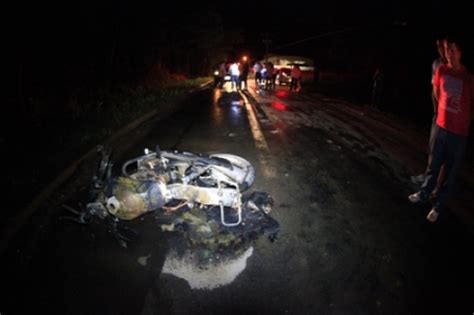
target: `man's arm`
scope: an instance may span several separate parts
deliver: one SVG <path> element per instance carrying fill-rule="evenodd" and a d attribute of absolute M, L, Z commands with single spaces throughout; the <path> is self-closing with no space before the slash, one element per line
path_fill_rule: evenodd
<path fill-rule="evenodd" d="M 435 99 L 436 103 L 436 105 L 434 109 L 435 113 L 437 113 L 437 105 L 439 101 L 440 91 L 440 68 L 438 67 L 435 72 L 433 78 L 432 83 L 433 95 Z"/>
<path fill-rule="evenodd" d="M 440 90 L 438 85 L 433 85 L 433 91 L 435 99 L 438 103 L 439 99 Z"/>
<path fill-rule="evenodd" d="M 470 77 L 471 81 L 471 85 L 470 91 L 471 96 L 470 100 L 471 100 L 470 106 L 471 120 L 472 122 L 474 119 L 474 75 L 471 75 Z"/>

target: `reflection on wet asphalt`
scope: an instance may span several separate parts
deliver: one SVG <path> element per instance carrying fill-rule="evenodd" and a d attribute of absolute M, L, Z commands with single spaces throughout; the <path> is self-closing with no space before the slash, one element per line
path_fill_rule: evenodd
<path fill-rule="evenodd" d="M 448 216 L 435 226 L 424 220 L 430 205 L 410 205 L 405 198 L 410 188 L 400 178 L 406 175 L 397 163 L 388 159 L 396 155 L 389 148 L 371 143 L 375 134 L 384 134 L 393 127 L 380 123 L 376 129 L 365 128 L 366 118 L 355 119 L 351 110 L 329 98 L 308 99 L 303 95 L 280 95 L 281 102 L 273 104 L 271 99 L 263 99 L 252 118 L 252 99 L 241 97 L 239 93 L 222 90 L 205 90 L 184 103 L 180 110 L 166 119 L 143 127 L 147 136 L 134 140 L 131 148 L 117 158 L 124 160 L 158 144 L 163 148 L 200 152 L 237 154 L 246 158 L 256 167 L 256 180 L 251 190 L 266 191 L 275 198 L 272 215 L 281 225 L 281 233 L 273 243 L 266 237 L 260 237 L 242 247 L 236 247 L 233 255 L 211 254 L 201 247 L 191 251 L 178 232 L 164 232 L 153 213 L 128 224 L 139 232 L 138 239 L 126 248 L 119 246 L 104 226 L 98 223 L 87 226 L 59 223 L 54 209 L 47 207 L 34 218 L 5 260 L 7 299 L 0 304 L 2 314 L 22 314 L 36 312 L 71 314 L 411 314 L 471 314 L 474 310 L 474 278 L 472 248 L 474 237 L 454 216 Z M 72 207 L 83 201 L 87 184 L 81 189 L 77 189 L 67 201 Z"/>

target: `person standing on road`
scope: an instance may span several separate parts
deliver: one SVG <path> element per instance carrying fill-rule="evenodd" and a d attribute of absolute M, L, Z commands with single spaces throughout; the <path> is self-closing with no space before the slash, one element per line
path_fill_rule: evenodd
<path fill-rule="evenodd" d="M 248 86 L 247 85 L 247 80 L 249 72 L 249 65 L 247 61 L 244 61 L 241 65 L 240 73 L 239 84 L 240 88 L 244 90 L 247 90 Z"/>
<path fill-rule="evenodd" d="M 439 57 L 435 59 L 432 63 L 432 73 L 431 77 L 432 91 L 431 95 L 433 108 L 433 114 L 431 127 L 430 132 L 428 148 L 428 157 L 427 166 L 424 173 L 411 177 L 411 181 L 415 184 L 419 185 L 423 184 L 426 177 L 427 172 L 431 165 L 432 161 L 432 153 L 435 136 L 437 115 L 438 109 L 438 100 L 435 94 L 434 79 L 435 73 L 439 66 L 443 65 L 447 63 L 444 46 L 444 39 L 440 37 L 436 41 L 437 48 Z M 442 168 L 440 172 L 440 179 L 437 181 L 441 182 L 444 175 L 444 168 Z"/>
<path fill-rule="evenodd" d="M 317 89 L 319 89 L 319 85 L 321 77 L 321 71 L 319 67 L 315 67 L 314 70 L 314 87 Z"/>
<path fill-rule="evenodd" d="M 256 61 L 253 67 L 254 74 L 255 80 L 255 84 L 256 88 L 259 88 L 261 84 L 262 79 L 262 75 L 261 71 L 263 67 L 262 66 L 260 62 Z"/>
<path fill-rule="evenodd" d="M 267 90 L 273 90 L 274 88 L 274 83 L 273 79 L 274 71 L 274 66 L 272 62 L 266 62 L 265 65 L 265 88 Z"/>
<path fill-rule="evenodd" d="M 376 70 L 372 79 L 373 82 L 372 99 L 371 105 L 376 108 L 380 107 L 382 105 L 383 87 L 384 79 L 384 75 L 382 70 L 379 66 Z"/>
<path fill-rule="evenodd" d="M 237 62 L 233 62 L 229 69 L 229 72 L 231 76 L 232 85 L 232 89 L 236 91 L 236 90 L 240 90 L 240 86 L 239 77 L 240 76 L 239 65 Z"/>
<path fill-rule="evenodd" d="M 219 82 L 218 86 L 219 88 L 223 88 L 225 83 L 225 77 L 227 73 L 224 60 L 219 65 L 218 74 L 219 78 Z"/>
<path fill-rule="evenodd" d="M 432 153 L 432 160 L 420 190 L 408 197 L 409 201 L 415 203 L 427 201 L 430 194 L 436 186 L 441 167 L 444 163 L 445 175 L 439 187 L 436 198 L 433 202 L 433 206 L 426 219 L 433 224 L 445 210 L 446 205 L 462 163 L 473 112 L 474 92 L 474 79 L 461 62 L 461 48 L 457 39 L 448 38 L 444 41 L 445 55 L 447 62 L 436 69 L 433 81 L 434 93 L 438 103 L 435 135 Z"/>
<path fill-rule="evenodd" d="M 296 64 L 294 64 L 292 70 L 291 69 L 291 74 L 290 91 L 297 91 L 300 83 L 301 77 L 301 71 L 298 65 Z"/>

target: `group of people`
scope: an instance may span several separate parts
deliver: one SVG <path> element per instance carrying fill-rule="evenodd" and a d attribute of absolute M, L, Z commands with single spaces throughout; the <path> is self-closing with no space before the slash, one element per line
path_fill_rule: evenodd
<path fill-rule="evenodd" d="M 229 73 L 231 80 L 233 90 L 247 89 L 247 80 L 249 73 L 250 67 L 247 61 L 241 63 L 236 61 L 227 66 L 225 62 L 220 62 L 218 69 L 218 79 L 215 87 L 223 88 L 225 81 L 225 76 Z"/>
<path fill-rule="evenodd" d="M 272 90 L 275 88 L 275 84 L 279 69 L 275 68 L 272 62 L 267 62 L 262 65 L 258 60 L 253 66 L 253 70 L 255 78 L 255 83 L 256 87 L 261 87 L 267 90 Z M 292 68 L 291 73 L 290 91 L 301 91 L 301 81 L 302 73 L 298 64 L 294 64 Z"/>
<path fill-rule="evenodd" d="M 432 89 L 433 115 L 428 147 L 428 157 L 427 166 L 424 173 L 416 176 L 412 176 L 411 180 L 420 186 L 418 191 L 408 196 L 409 201 L 413 203 L 432 201 L 432 208 L 426 217 L 428 221 L 432 223 L 436 222 L 439 216 L 445 213 L 448 199 L 452 194 L 455 183 L 462 164 L 467 143 L 467 139 L 473 114 L 474 94 L 474 78 L 464 66 L 461 60 L 462 50 L 459 40 L 454 37 L 447 37 L 436 40 L 439 56 L 432 64 Z"/>
<path fill-rule="evenodd" d="M 474 104 L 474 78 L 465 67 L 462 62 L 462 49 L 460 41 L 456 37 L 447 36 L 436 40 L 439 57 L 433 61 L 431 78 L 432 90 L 433 115 L 428 145 L 428 156 L 426 168 L 423 174 L 412 176 L 410 180 L 419 186 L 419 190 L 408 196 L 410 202 L 415 203 L 431 201 L 433 205 L 426 218 L 430 222 L 434 223 L 445 212 L 448 200 L 452 194 L 455 183 L 462 164 L 474 111 L 472 108 Z M 277 71 L 271 62 L 261 63 L 257 61 L 252 68 L 255 75 L 255 83 L 257 88 L 274 89 Z M 247 88 L 247 77 L 249 73 L 249 64 L 234 62 L 228 69 L 234 89 Z M 381 86 L 383 82 L 383 72 L 378 68 L 373 78 L 374 84 L 373 88 L 372 103 L 376 106 L 380 104 Z M 300 87 L 302 74 L 298 65 L 293 65 L 291 73 L 290 91 L 298 91 Z M 224 62 L 219 67 L 219 72 L 222 77 L 228 72 Z"/>
<path fill-rule="evenodd" d="M 253 69 L 255 80 L 255 86 L 258 88 L 262 88 L 267 90 L 271 90 L 275 88 L 275 84 L 276 78 L 278 71 L 274 66 L 272 62 L 266 62 L 262 65 L 259 61 L 256 61 L 253 67 Z"/>
<path fill-rule="evenodd" d="M 247 80 L 249 75 L 250 69 L 248 62 L 235 62 L 228 64 L 221 62 L 218 67 L 217 74 L 215 77 L 215 86 L 219 88 L 223 88 L 225 81 L 225 76 L 229 75 L 233 90 L 248 89 Z M 278 69 L 274 67 L 273 62 L 266 62 L 263 64 L 256 60 L 252 68 L 255 80 L 255 86 L 259 89 L 273 90 L 275 87 L 275 83 L 278 73 Z M 296 64 L 292 66 L 291 75 L 291 81 L 289 87 L 290 91 L 301 91 L 301 83 L 302 73 L 300 67 Z"/>

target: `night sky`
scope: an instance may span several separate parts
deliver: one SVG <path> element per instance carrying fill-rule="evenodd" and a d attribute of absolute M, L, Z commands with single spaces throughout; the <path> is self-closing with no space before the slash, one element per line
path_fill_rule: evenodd
<path fill-rule="evenodd" d="M 332 33 L 342 30 L 348 30 L 344 34 L 353 39 L 360 40 L 371 39 L 374 32 L 383 30 L 387 34 L 401 28 L 408 29 L 420 36 L 419 43 L 429 42 L 436 33 L 448 30 L 464 28 L 472 34 L 470 23 L 474 6 L 470 4 L 459 4 L 466 1 L 431 1 L 428 5 L 412 1 L 313 1 L 310 8 L 307 2 L 247 1 L 210 1 L 196 2 L 172 1 L 168 2 L 158 1 L 119 1 L 90 1 L 49 3 L 39 2 L 25 3 L 19 2 L 11 10 L 11 22 L 7 30 L 15 45 L 10 48 L 18 49 L 32 59 L 36 55 L 51 54 L 62 55 L 73 50 L 80 56 L 92 56 L 100 51 L 115 34 L 119 34 L 123 45 L 130 51 L 151 49 L 157 45 L 153 37 L 159 38 L 161 30 L 168 29 L 193 28 L 197 31 L 206 31 L 213 26 L 228 31 L 239 31 L 244 39 L 236 48 L 259 54 L 264 52 L 263 38 L 269 38 L 272 42 L 269 50 L 274 53 L 287 52 L 303 54 L 308 48 L 320 45 L 330 38 Z M 290 44 L 300 40 L 308 40 L 298 45 Z"/>
<path fill-rule="evenodd" d="M 370 74 L 379 66 L 397 73 L 392 76 L 398 80 L 411 75 L 424 80 L 428 76 L 431 62 L 437 55 L 434 43 L 436 34 L 453 31 L 460 33 L 465 39 L 464 61 L 472 73 L 473 29 L 471 23 L 474 7 L 471 1 L 431 1 L 428 5 L 412 1 L 313 1 L 310 8 L 308 2 L 230 1 L 187 2 L 181 1 L 120 1 L 32 2 L 20 1 L 5 8 L 6 49 L 8 57 L 4 59 L 9 79 L 6 96 L 8 103 L 24 102 L 29 98 L 55 95 L 53 102 L 61 103 L 75 89 L 85 86 L 99 86 L 106 82 L 134 82 L 145 77 L 154 65 L 159 64 L 174 72 L 187 73 L 191 75 L 208 75 L 219 60 L 239 58 L 245 52 L 252 60 L 262 58 L 266 50 L 263 40 L 269 39 L 268 52 L 272 54 L 294 54 L 313 58 L 320 69 L 326 70 Z"/>

